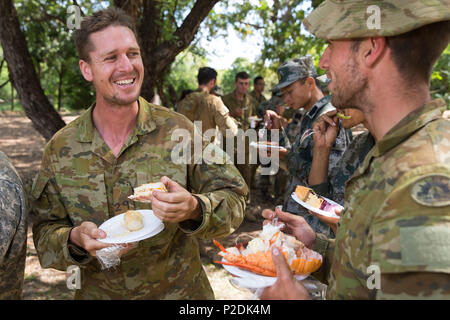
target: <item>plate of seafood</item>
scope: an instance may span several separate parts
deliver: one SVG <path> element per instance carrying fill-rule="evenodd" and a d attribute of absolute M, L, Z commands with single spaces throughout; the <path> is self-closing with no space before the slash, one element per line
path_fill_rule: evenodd
<path fill-rule="evenodd" d="M 214 262 L 223 265 L 225 270 L 235 276 L 241 278 L 236 283 L 244 284 L 248 288 L 262 288 L 273 285 L 276 280 L 276 268 L 272 260 L 271 251 L 273 246 L 280 248 L 290 268 L 296 279 L 301 280 L 305 279 L 308 275 L 317 270 L 322 265 L 322 256 L 318 253 L 308 248 L 300 241 L 293 237 L 282 232 L 280 225 L 266 224 L 258 236 L 247 243 L 238 243 L 235 247 L 225 248 L 215 240 L 213 242 L 220 250 L 219 254 L 223 260 Z"/>
<path fill-rule="evenodd" d="M 151 199 L 152 193 L 153 191 L 157 191 L 168 192 L 168 191 L 165 186 L 162 182 L 157 182 L 155 183 L 150 183 L 144 184 L 134 189 L 134 194 L 129 196 L 128 198 L 134 201 L 139 202 L 147 203 L 151 203 Z"/>
<path fill-rule="evenodd" d="M 341 205 L 331 200 L 316 194 L 313 190 L 307 187 L 301 186 L 297 186 L 295 190 L 290 196 L 298 203 L 307 209 L 321 215 L 325 216 L 339 219 L 341 217 L 335 214 L 335 209 L 345 209 Z"/>
<path fill-rule="evenodd" d="M 140 241 L 149 238 L 158 234 L 164 229 L 164 225 L 162 221 L 154 215 L 153 210 L 130 210 L 106 221 L 98 227 L 107 233 L 107 238 L 96 240 L 106 243 L 116 244 L 123 243 L 128 243 Z"/>

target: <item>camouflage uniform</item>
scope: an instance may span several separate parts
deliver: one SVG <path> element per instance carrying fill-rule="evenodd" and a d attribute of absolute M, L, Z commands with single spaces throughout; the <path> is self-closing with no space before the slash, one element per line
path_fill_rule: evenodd
<path fill-rule="evenodd" d="M 346 185 L 345 196 L 345 207 L 335 240 L 330 240 L 320 234 L 316 240 L 316 250 L 326 255 L 319 275 L 329 279 L 328 299 L 441 299 L 450 297 L 450 215 L 450 121 L 441 118 L 446 104 L 440 99 L 429 102 L 424 106 L 411 112 L 399 122 L 374 146 L 358 169 Z M 304 25 L 316 36 L 329 40 L 399 35 L 428 24 L 450 19 L 450 9 L 448 1 L 415 1 L 397 0 L 393 1 L 376 1 L 362 4 L 358 1 L 325 1 L 304 20 Z M 367 15 L 366 11 L 369 4 L 378 4 L 382 13 L 381 28 L 369 28 L 366 23 Z M 378 288 L 369 289 L 369 284 L 378 275 L 380 279 Z"/>
<path fill-rule="evenodd" d="M 252 91 L 248 94 L 253 98 L 256 103 L 256 105 L 258 105 L 262 103 L 267 100 L 263 94 L 262 94 L 258 97 L 255 90 Z"/>
<path fill-rule="evenodd" d="M 243 112 L 243 116 L 239 117 L 235 117 L 239 123 L 239 127 L 245 131 L 250 127 L 249 117 L 253 116 L 256 112 L 257 102 L 248 94 L 245 95 L 243 100 L 238 100 L 236 97 L 236 92 L 234 91 L 222 97 L 222 100 L 226 107 L 230 110 L 230 114 L 233 114 L 235 109 L 240 108 L 245 109 Z"/>
<path fill-rule="evenodd" d="M 256 110 L 256 103 L 254 99 L 248 94 L 246 94 L 243 100 L 237 100 L 235 91 L 234 91 L 222 97 L 224 103 L 229 109 L 231 114 L 233 114 L 233 111 L 238 108 L 242 108 L 246 110 L 243 111 L 243 116 L 239 117 L 234 117 L 238 122 L 238 127 L 245 132 L 250 128 L 250 122 L 249 118 L 255 114 Z M 248 186 L 251 188 L 252 182 L 253 181 L 252 168 L 256 164 L 250 164 L 249 145 L 249 139 L 246 139 L 245 148 L 245 164 L 236 164 L 236 166 L 244 178 Z M 237 140 L 235 143 L 235 148 L 237 145 Z"/>
<path fill-rule="evenodd" d="M 71 265 L 78 265 L 81 269 L 81 289 L 76 292 L 75 299 L 213 299 L 214 295 L 201 263 L 197 238 L 204 239 L 226 236 L 238 228 L 243 219 L 248 188 L 239 173 L 233 165 L 194 163 L 192 157 L 199 156 L 192 153 L 189 164 L 178 164 L 172 160 L 171 154 L 178 145 L 171 137 L 176 129 L 186 129 L 192 135 L 200 135 L 191 122 L 184 117 L 163 107 L 156 106 L 139 97 L 139 112 L 136 126 L 116 159 L 93 125 L 92 118 L 93 105 L 82 115 L 57 133 L 46 146 L 40 172 L 32 187 L 33 209 L 37 219 L 33 226 L 34 242 L 42 267 L 65 270 Z M 179 223 L 164 223 L 165 229 L 154 237 L 138 242 L 137 246 L 121 257 L 121 263 L 117 268 L 102 271 L 99 262 L 81 248 L 68 242 L 70 230 L 85 221 L 91 221 L 97 225 L 129 209 L 151 209 L 151 204 L 135 202 L 128 199 L 134 188 L 144 183 L 159 181 L 164 174 L 194 194 L 199 200 L 204 214 L 201 224 L 190 220 Z M 207 148 L 212 148 L 217 156 L 223 155 L 223 150 L 209 143 Z M 203 150 L 208 144 L 203 140 Z"/>
<path fill-rule="evenodd" d="M 334 167 L 330 172 L 327 180 L 320 184 L 310 186 L 315 192 L 332 200 L 344 206 L 345 183 L 350 179 L 353 174 L 357 169 L 373 146 L 374 146 L 375 142 L 370 132 L 367 131 L 354 137 L 342 156 Z"/>
<path fill-rule="evenodd" d="M 325 276 L 330 272 L 328 298 L 333 299 L 400 299 L 423 298 L 441 299 L 450 297 L 450 230 L 449 226 L 450 196 L 450 121 L 442 119 L 441 115 L 446 106 L 442 100 L 436 100 L 411 113 L 393 128 L 375 145 L 351 179 L 346 184 L 345 200 L 346 208 L 340 221 L 335 241 L 328 240 L 321 236 L 316 242 L 316 249 L 326 255 L 327 262 L 323 265 L 329 270 L 322 270 L 320 275 Z M 366 282 L 372 274 L 367 268 L 372 265 L 380 266 L 381 274 L 381 288 L 369 290 Z"/>
<path fill-rule="evenodd" d="M 190 94 L 178 104 L 178 112 L 182 114 L 192 121 L 201 121 L 202 125 L 201 131 L 203 133 L 210 129 L 216 129 L 215 137 L 218 137 L 218 129 L 225 138 L 226 136 L 226 130 L 229 129 L 234 137 L 237 133 L 237 126 L 233 118 L 229 115 L 229 111 L 220 98 L 201 89 L 198 89 L 197 91 Z M 216 145 L 220 142 L 216 139 Z"/>
<path fill-rule="evenodd" d="M 330 227 L 311 214 L 302 206 L 292 199 L 291 194 L 294 192 L 297 185 L 308 185 L 309 172 L 311 167 L 313 155 L 314 141 L 312 136 L 307 137 L 302 143 L 301 139 L 306 130 L 311 129 L 314 122 L 320 118 L 323 114 L 335 109 L 330 102 L 332 96 L 326 96 L 317 102 L 305 115 L 301 123 L 301 130 L 287 156 L 287 165 L 289 173 L 289 179 L 286 190 L 283 209 L 288 212 L 303 216 L 315 231 L 334 237 L 334 234 Z M 348 147 L 352 139 L 351 130 L 340 127 L 336 140 L 331 150 L 329 164 L 328 173 L 329 175 Z M 282 133 L 282 142 L 289 146 L 288 137 Z"/>
<path fill-rule="evenodd" d="M 23 188 L 21 179 L 5 154 L 0 151 L 0 300 L 11 299 L 21 299 L 23 286 L 26 253 L 27 233 L 27 199 Z"/>

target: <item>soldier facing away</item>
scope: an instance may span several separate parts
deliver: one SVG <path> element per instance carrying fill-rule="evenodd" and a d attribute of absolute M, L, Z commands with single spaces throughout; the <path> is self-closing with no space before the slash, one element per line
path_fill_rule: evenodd
<path fill-rule="evenodd" d="M 23 187 L 21 179 L 6 155 L 0 151 L 0 300 L 13 299 L 21 299 L 23 286 L 26 253 L 27 231 L 27 199 Z"/>
<path fill-rule="evenodd" d="M 40 171 L 32 189 L 33 209 L 36 220 L 33 226 L 34 242 L 42 267 L 65 270 L 73 264 L 81 268 L 81 288 L 75 292 L 75 299 L 213 299 L 214 295 L 200 260 L 197 238 L 207 239 L 229 235 L 242 223 L 248 189 L 234 165 L 195 163 L 191 157 L 187 164 L 172 161 L 171 152 L 179 142 L 170 140 L 175 129 L 183 129 L 189 131 L 192 141 L 198 132 L 188 119 L 166 108 L 154 105 L 139 96 L 144 74 L 143 64 L 132 19 L 119 9 L 111 8 L 84 18 L 74 36 L 80 60 L 79 64 L 83 77 L 94 85 L 96 92 L 96 101 L 87 111 L 60 131 L 50 140 L 45 149 Z M 128 247 L 122 253 L 120 265 L 113 269 L 103 270 L 95 257 L 97 251 L 110 245 L 97 240 L 107 236 L 98 227 L 101 223 L 130 209 L 151 209 L 164 223 L 164 230 L 155 236 Z M 151 204 L 130 201 L 128 197 L 138 185 L 161 180 L 170 192 L 153 192 Z M 221 156 L 222 150 L 203 140 L 202 150 L 209 148 Z"/>
<path fill-rule="evenodd" d="M 446 107 L 443 99 L 431 100 L 429 86 L 432 67 L 448 44 L 450 37 L 450 6 L 448 1 L 399 1 L 377 1 L 380 11 L 380 28 L 369 28 L 365 21 L 367 5 L 361 1 L 325 1 L 302 22 L 316 36 L 328 40 L 328 46 L 321 59 L 320 67 L 326 70 L 331 82 L 329 87 L 333 96 L 332 102 L 337 108 L 355 107 L 363 112 L 376 143 L 357 170 L 347 183 L 345 191 L 345 209 L 341 216 L 334 242 L 311 231 L 303 219 L 280 212 L 279 220 L 288 220 L 288 227 L 293 228 L 296 237 L 323 254 L 325 259 L 319 273 L 329 284 L 327 295 L 329 299 L 450 299 L 450 229 L 448 225 L 450 216 L 450 122 L 441 116 Z M 263 298 L 300 299 L 308 298 L 305 288 L 287 273 L 285 261 L 275 252 L 274 259 L 281 276 L 276 284 L 263 293 Z"/>
<path fill-rule="evenodd" d="M 182 114 L 192 121 L 201 121 L 201 130 L 203 134 L 208 130 L 213 129 L 215 132 L 214 136 L 217 138 L 219 131 L 225 139 L 227 136 L 227 129 L 228 131 L 228 135 L 232 138 L 237 135 L 238 128 L 236 123 L 233 118 L 229 115 L 229 111 L 221 99 L 212 93 L 216 88 L 217 76 L 217 72 L 213 68 L 207 67 L 203 67 L 199 69 L 197 77 L 198 81 L 198 89 L 194 92 L 188 95 L 185 99 L 181 100 L 178 106 L 178 112 Z M 220 144 L 223 140 L 221 139 L 215 139 L 216 144 Z"/>

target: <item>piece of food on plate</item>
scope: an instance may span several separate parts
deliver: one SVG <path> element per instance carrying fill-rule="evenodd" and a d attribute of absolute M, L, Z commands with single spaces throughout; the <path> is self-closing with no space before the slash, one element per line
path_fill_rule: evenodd
<path fill-rule="evenodd" d="M 318 253 L 307 248 L 304 244 L 293 237 L 285 234 L 280 230 L 281 227 L 270 224 L 266 224 L 258 237 L 245 244 L 237 244 L 235 247 L 225 248 L 214 239 L 214 243 L 222 251 L 218 253 L 227 261 L 214 261 L 217 263 L 234 266 L 251 271 L 258 274 L 268 276 L 276 276 L 276 268 L 273 262 L 271 250 L 273 246 L 278 247 L 282 252 L 293 274 L 298 275 L 307 275 L 317 270 L 322 265 L 322 256 Z"/>
<path fill-rule="evenodd" d="M 125 226 L 127 230 L 133 232 L 133 231 L 137 231 L 143 228 L 143 219 L 142 215 L 139 211 L 129 210 L 124 215 L 124 220 Z"/>
<path fill-rule="evenodd" d="M 319 196 L 311 189 L 307 187 L 301 186 L 297 186 L 295 192 L 297 196 L 299 199 L 315 208 L 320 209 L 320 208 L 325 200 Z"/>
<path fill-rule="evenodd" d="M 310 188 L 303 186 L 297 186 L 295 190 L 295 192 L 298 198 L 302 201 L 310 205 L 315 208 L 328 212 L 335 213 L 335 209 L 340 207 L 339 205 L 333 204 L 329 202 L 325 199 L 322 197 L 318 195 Z"/>
<path fill-rule="evenodd" d="M 147 202 L 151 201 L 151 196 L 153 191 L 155 190 L 157 191 L 168 192 L 168 191 L 165 186 L 162 182 L 157 182 L 155 183 L 150 183 L 142 185 L 134 189 L 134 194 L 128 197 L 130 199 L 138 201 L 147 201 Z"/>

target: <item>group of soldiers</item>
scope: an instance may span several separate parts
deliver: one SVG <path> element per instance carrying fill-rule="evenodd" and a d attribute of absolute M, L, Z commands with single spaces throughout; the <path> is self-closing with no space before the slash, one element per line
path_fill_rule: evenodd
<path fill-rule="evenodd" d="M 264 117 L 267 110 L 272 110 L 281 115 L 290 139 L 294 139 L 300 130 L 300 121 L 303 114 L 303 108 L 296 113 L 294 109 L 289 109 L 280 97 L 281 91 L 274 92 L 268 101 L 264 95 L 265 83 L 263 77 L 258 76 L 253 79 L 253 90 L 249 92 L 251 79 L 248 73 L 244 71 L 235 74 L 235 89 L 224 96 L 217 92 L 217 71 L 209 67 L 201 67 L 197 74 L 198 86 L 197 90 L 184 95 L 177 104 L 176 111 L 184 115 L 195 124 L 199 124 L 199 129 L 203 133 L 211 129 L 215 131 L 213 142 L 226 151 L 226 140 L 232 138 L 235 142 L 233 152 L 230 156 L 250 189 L 257 185 L 255 179 L 257 169 L 260 164 L 256 159 L 251 163 L 250 158 L 250 148 L 249 139 L 244 137 L 245 159 L 244 163 L 239 163 L 236 156 L 237 148 L 238 130 L 245 132 L 250 129 L 258 131 L 264 127 Z M 260 175 L 260 186 L 263 195 L 270 195 L 272 189 L 275 198 L 282 196 L 286 179 L 286 174 L 284 170 L 279 170 L 275 179 L 270 180 L 270 175 Z M 250 196 L 246 199 L 247 207 L 245 218 L 251 221 L 256 221 L 257 217 L 249 210 Z M 278 186 L 271 188 L 271 182 Z M 216 139 L 219 135 L 226 139 Z"/>
<path fill-rule="evenodd" d="M 96 88 L 96 101 L 83 114 L 52 137 L 45 149 L 40 169 L 29 195 L 25 195 L 19 177 L 5 156 L 0 155 L 0 298 L 20 298 L 23 280 L 28 207 L 33 217 L 33 239 L 42 267 L 64 270 L 73 265 L 80 267 L 81 285 L 74 297 L 78 299 L 214 299 L 214 294 L 200 260 L 197 239 L 210 239 L 227 236 L 236 230 L 244 219 L 254 167 L 247 161 L 240 167 L 229 162 L 196 162 L 193 152 L 186 163 L 170 161 L 178 142 L 171 139 L 176 129 L 182 129 L 201 140 L 201 152 L 212 151 L 220 159 L 230 157 L 217 141 L 211 141 L 202 136 L 206 130 L 229 132 L 235 140 L 237 130 L 252 127 L 251 115 L 259 115 L 268 131 L 279 129 L 279 164 L 288 174 L 282 209 L 266 208 L 261 214 L 267 222 L 284 224 L 284 230 L 323 256 L 322 266 L 313 276 L 328 285 L 327 299 L 442 299 L 450 297 L 449 213 L 450 205 L 450 122 L 441 116 L 446 104 L 441 99 L 431 100 L 429 84 L 432 67 L 450 41 L 450 7 L 447 1 L 379 1 L 382 28 L 372 28 L 364 22 L 368 9 L 362 1 L 332 1 L 326 0 L 302 22 L 312 34 L 329 42 L 318 66 L 326 71 L 331 95 L 324 94 L 311 57 L 294 58 L 278 67 L 279 84 L 275 85 L 272 110 L 256 110 L 254 99 L 247 92 L 250 80 L 246 73 L 236 74 L 236 89 L 221 99 L 214 94 L 217 74 L 212 68 L 200 68 L 198 78 L 198 90 L 187 95 L 178 105 L 178 113 L 148 102 L 140 96 L 144 70 L 133 20 L 119 9 L 110 8 L 85 17 L 75 36 L 82 76 Z M 107 237 L 99 224 L 129 209 L 151 209 L 164 223 L 164 230 L 156 236 L 126 246 L 120 253 L 120 265 L 113 269 L 103 270 L 95 254 L 111 245 L 97 240 Z M 295 280 L 282 254 L 274 247 L 271 255 L 277 270 L 277 282 L 262 291 L 260 299 L 311 299 L 311 294 L 301 282 Z M 341 217 L 331 219 L 306 211 L 289 196 L 297 185 L 305 185 L 343 205 L 344 210 L 335 212 Z M 138 185 L 162 181 L 170 192 L 153 191 L 151 204 L 135 202 L 128 199 Z M 350 131 L 358 123 L 369 130 L 353 139 Z M 290 122 L 283 116 L 283 103 L 293 110 Z M 192 123 L 201 119 L 201 129 Z M 303 115 L 295 116 L 303 108 Z"/>

